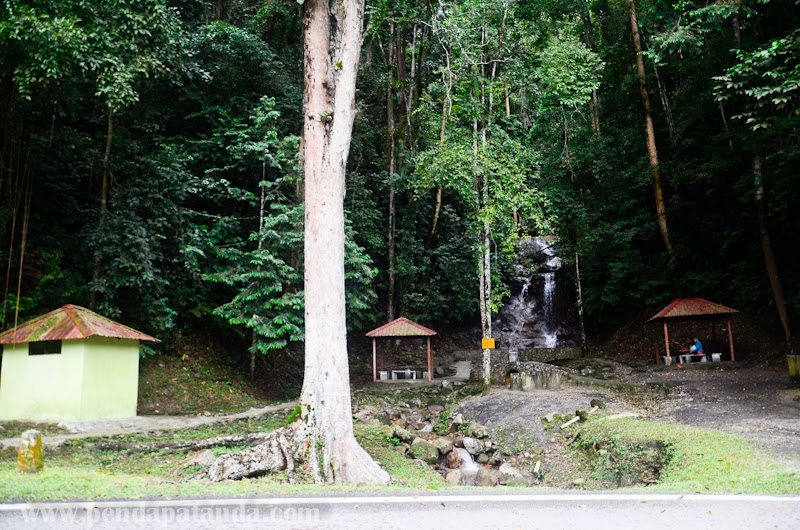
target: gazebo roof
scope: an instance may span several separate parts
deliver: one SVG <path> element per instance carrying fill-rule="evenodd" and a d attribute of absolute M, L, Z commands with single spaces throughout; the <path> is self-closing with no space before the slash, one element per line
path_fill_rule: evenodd
<path fill-rule="evenodd" d="M 82 339 L 94 336 L 111 338 L 132 339 L 154 342 L 159 342 L 159 340 L 79 306 L 68 304 L 56 310 L 29 321 L 5 332 L 0 335 L 0 344 L 13 344 L 31 342 L 59 340 Z"/>
<path fill-rule="evenodd" d="M 710 319 L 720 316 L 738 314 L 737 310 L 700 298 L 676 299 L 655 315 L 649 319 L 649 322 L 665 320 L 687 320 Z"/>
<path fill-rule="evenodd" d="M 400 317 L 367 333 L 366 337 L 412 337 L 433 336 L 438 333 L 432 330 L 403 317 Z"/>

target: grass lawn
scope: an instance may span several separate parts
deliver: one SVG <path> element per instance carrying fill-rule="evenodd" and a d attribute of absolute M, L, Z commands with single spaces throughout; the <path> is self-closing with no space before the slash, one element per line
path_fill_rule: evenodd
<path fill-rule="evenodd" d="M 593 469 L 592 479 L 601 480 L 610 478 L 618 480 L 639 463 L 649 461 L 657 451 L 663 464 L 658 482 L 646 487 L 647 491 L 660 492 L 756 494 L 800 494 L 800 470 L 787 470 L 772 456 L 755 448 L 751 442 L 735 436 L 705 429 L 628 418 L 614 421 L 597 420 L 582 424 L 575 446 L 585 455 Z"/>
<path fill-rule="evenodd" d="M 38 474 L 24 474 L 17 470 L 13 453 L 5 450 L 0 461 L 0 501 L 98 500 L 119 498 L 245 496 L 263 494 L 312 493 L 328 493 L 332 491 L 371 490 L 376 488 L 289 484 L 285 475 L 277 475 L 239 481 L 216 483 L 192 479 L 198 467 L 183 468 L 191 454 L 165 452 L 133 453 L 95 450 L 92 446 L 96 440 L 88 439 L 70 448 L 45 456 L 45 468 Z M 384 437 L 381 430 L 370 426 L 356 425 L 358 439 L 372 456 L 380 462 L 395 479 L 394 483 L 385 489 L 411 488 L 416 489 L 437 488 L 445 483 L 438 473 L 398 454 Z M 275 417 L 260 421 L 241 421 L 194 430 L 178 431 L 161 436 L 139 435 L 114 438 L 115 440 L 136 443 L 156 441 L 174 441 L 270 430 L 282 424 L 282 420 Z M 213 451 L 217 455 L 241 448 L 220 448 Z"/>
<path fill-rule="evenodd" d="M 800 491 L 800 473 L 782 468 L 778 463 L 743 439 L 713 431 L 635 419 L 610 420 L 594 419 L 577 427 L 578 434 L 566 456 L 581 462 L 580 476 L 589 478 L 580 489 L 604 489 L 622 487 L 631 476 L 652 473 L 655 478 L 646 492 L 796 494 Z M 102 451 L 95 447 L 97 440 L 85 439 L 68 448 L 46 454 L 44 470 L 36 475 L 17 472 L 13 451 L 0 452 L 0 501 L 94 500 L 119 498 L 240 496 L 329 493 L 333 491 L 375 491 L 374 487 L 353 487 L 289 484 L 285 474 L 232 482 L 214 483 L 193 479 L 198 467 L 183 467 L 192 453 Z M 410 489 L 416 490 L 453 488 L 434 469 L 401 455 L 381 427 L 356 424 L 356 434 L 361 444 L 395 479 L 385 490 Z M 188 430 L 114 437 L 116 441 L 139 443 L 159 441 L 180 441 L 271 430 L 283 424 L 285 417 L 276 414 L 257 420 L 242 420 Z M 217 455 L 240 448 L 218 448 L 214 450 Z"/>

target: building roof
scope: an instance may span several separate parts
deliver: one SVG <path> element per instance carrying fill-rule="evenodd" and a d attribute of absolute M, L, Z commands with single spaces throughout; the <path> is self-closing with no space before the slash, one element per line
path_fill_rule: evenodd
<path fill-rule="evenodd" d="M 404 337 L 427 336 L 432 336 L 438 334 L 432 330 L 403 317 L 401 317 L 390 322 L 371 331 L 366 334 L 367 337 Z"/>
<path fill-rule="evenodd" d="M 650 321 L 665 320 L 686 320 L 709 319 L 725 315 L 729 315 L 738 314 L 737 310 L 700 298 L 688 298 L 675 300 L 655 315 L 648 320 Z"/>
<path fill-rule="evenodd" d="M 0 344 L 12 344 L 43 341 L 81 339 L 96 336 L 112 338 L 133 339 L 154 342 L 159 342 L 159 340 L 109 319 L 80 306 L 68 304 L 56 310 L 29 321 L 5 332 L 0 335 Z"/>

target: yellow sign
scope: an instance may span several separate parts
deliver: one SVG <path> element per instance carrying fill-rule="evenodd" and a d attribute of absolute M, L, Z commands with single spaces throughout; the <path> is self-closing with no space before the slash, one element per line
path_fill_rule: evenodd
<path fill-rule="evenodd" d="M 495 339 L 493 338 L 482 338 L 482 349 L 495 349 Z"/>

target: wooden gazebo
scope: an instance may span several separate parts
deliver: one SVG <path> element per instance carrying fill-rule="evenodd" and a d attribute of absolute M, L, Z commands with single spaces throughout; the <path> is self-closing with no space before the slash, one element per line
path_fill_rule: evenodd
<path fill-rule="evenodd" d="M 373 348 L 373 381 L 377 381 L 377 338 L 394 338 L 423 337 L 427 337 L 427 356 L 428 380 L 432 381 L 433 376 L 432 363 L 431 336 L 438 334 L 432 330 L 403 317 L 401 317 L 375 329 L 365 335 L 372 338 Z"/>
<path fill-rule="evenodd" d="M 668 322 L 677 322 L 707 320 L 712 322 L 713 326 L 719 320 L 726 320 L 731 361 L 735 361 L 731 322 L 732 315 L 737 314 L 737 310 L 700 298 L 676 299 L 662 310 L 647 321 L 652 323 L 663 322 L 667 362 L 671 363 L 668 329 Z M 658 364 L 658 354 L 656 354 L 656 361 Z"/>

